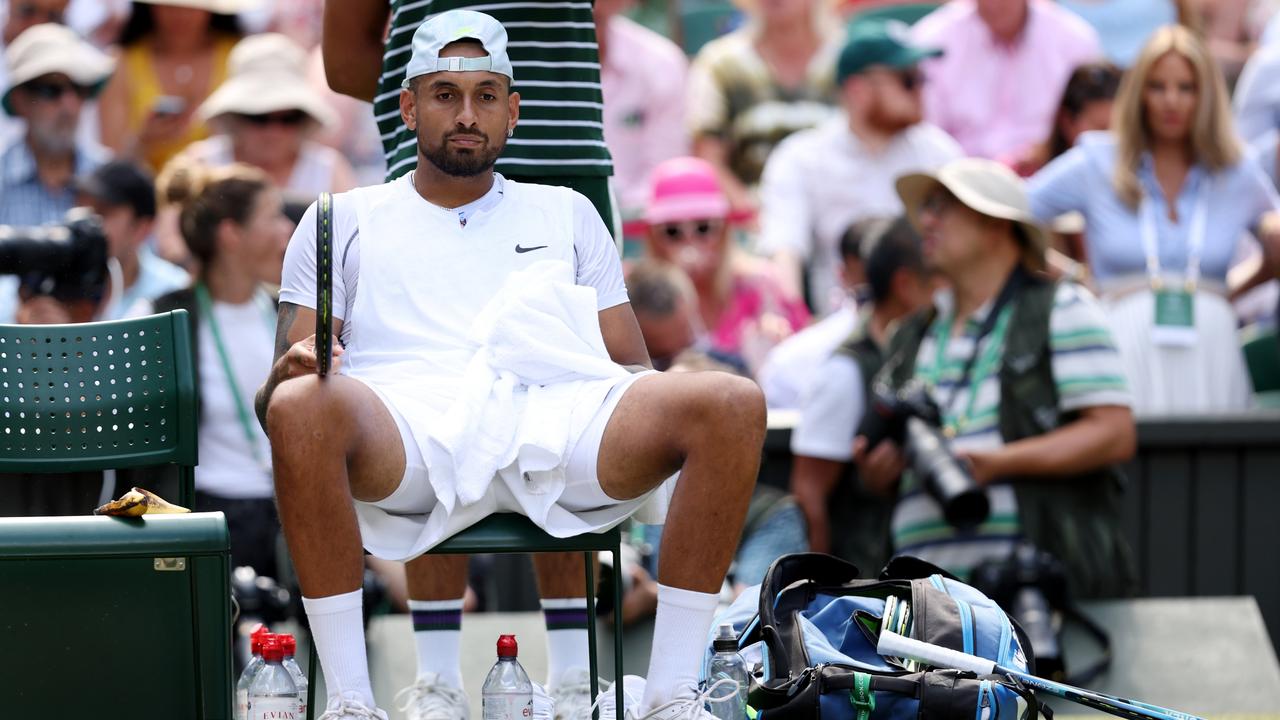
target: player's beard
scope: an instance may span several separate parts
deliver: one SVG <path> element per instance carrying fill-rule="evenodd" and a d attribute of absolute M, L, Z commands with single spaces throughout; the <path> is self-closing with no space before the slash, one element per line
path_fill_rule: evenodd
<path fill-rule="evenodd" d="M 506 145 L 503 137 L 494 145 L 488 136 L 478 131 L 472 132 L 455 131 L 445 135 L 439 145 L 435 147 L 426 142 L 420 132 L 417 139 L 419 151 L 424 157 L 443 173 L 455 177 L 473 177 L 491 169 Z M 479 148 L 472 150 L 451 149 L 448 141 L 450 137 L 465 135 L 481 138 L 484 142 Z"/>
<path fill-rule="evenodd" d="M 867 119 L 868 124 L 882 132 L 889 135 L 895 135 L 920 122 L 922 118 L 919 110 L 895 113 L 890 112 L 883 103 L 877 102 L 868 110 Z"/>

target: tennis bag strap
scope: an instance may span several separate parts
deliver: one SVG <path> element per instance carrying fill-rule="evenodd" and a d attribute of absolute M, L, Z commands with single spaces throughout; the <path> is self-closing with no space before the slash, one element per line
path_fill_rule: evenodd
<path fill-rule="evenodd" d="M 316 317 L 315 350 L 317 358 L 317 372 L 322 377 L 327 376 L 331 367 L 332 359 L 332 249 L 333 219 L 332 194 L 323 191 L 318 198 L 316 209 Z"/>

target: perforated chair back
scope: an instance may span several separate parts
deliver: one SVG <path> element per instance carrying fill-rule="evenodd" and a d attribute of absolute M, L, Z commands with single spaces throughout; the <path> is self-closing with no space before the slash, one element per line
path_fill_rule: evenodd
<path fill-rule="evenodd" d="M 59 473 L 72 471 L 120 469 L 171 464 L 179 466 L 181 485 L 179 504 L 191 505 L 194 494 L 194 469 L 197 459 L 197 405 L 190 349 L 190 330 L 185 309 L 131 320 L 70 325 L 0 325 L 0 473 Z"/>

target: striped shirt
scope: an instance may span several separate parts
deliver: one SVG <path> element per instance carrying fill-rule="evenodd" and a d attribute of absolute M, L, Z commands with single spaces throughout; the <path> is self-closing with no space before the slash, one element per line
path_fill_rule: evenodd
<path fill-rule="evenodd" d="M 24 139 L 19 137 L 0 154 L 0 225 L 33 226 L 60 221 L 75 204 L 76 193 L 73 184 L 51 190 L 44 185 L 38 177 L 35 159 Z M 13 276 L 0 274 L 0 323 L 12 323 L 18 303 L 17 293 L 18 280 Z M 96 147 L 77 147 L 75 161 L 75 177 L 81 177 L 91 172 L 106 159 L 106 151 Z"/>
<path fill-rule="evenodd" d="M 374 108 L 386 158 L 388 182 L 416 167 L 416 137 L 404 125 L 399 114 L 399 93 L 411 52 L 411 38 L 420 24 L 433 15 L 450 10 L 464 8 L 489 14 L 503 24 L 509 36 L 508 51 L 515 75 L 513 90 L 521 95 L 519 124 L 494 169 L 509 176 L 571 176 L 604 177 L 612 174 L 611 158 L 604 142 L 600 66 L 591 1 L 528 0 L 521 2 L 474 2 L 467 0 L 392 0 L 391 28 L 385 48 Z"/>
<path fill-rule="evenodd" d="M 990 451 L 1004 445 L 999 429 L 1000 363 L 983 361 L 1002 355 L 1003 335 L 998 326 L 982 340 L 970 381 L 957 389 L 964 367 L 974 350 L 974 341 L 991 307 L 990 301 L 967 320 L 962 333 L 947 340 L 943 359 L 939 362 L 938 328 L 952 326 L 954 297 L 946 290 L 937 295 L 938 316 L 924 338 L 917 355 L 916 375 L 931 383 L 934 397 L 943 407 L 945 421 L 960 421 L 951 447 L 957 451 Z M 1051 364 L 1062 413 L 1103 405 L 1131 405 L 1122 366 L 1103 313 L 1093 296 L 1080 286 L 1063 282 L 1057 289 L 1050 317 Z M 895 551 L 922 557 L 965 579 L 974 566 L 985 560 L 1003 560 L 1008 556 L 1020 532 L 1016 498 L 1012 486 L 999 483 L 988 488 L 991 513 L 985 524 L 962 536 L 944 520 L 939 506 L 908 473 L 904 477 L 892 523 Z"/>

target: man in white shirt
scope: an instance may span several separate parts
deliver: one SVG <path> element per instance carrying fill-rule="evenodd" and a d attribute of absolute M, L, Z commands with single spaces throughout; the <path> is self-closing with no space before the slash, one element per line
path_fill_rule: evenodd
<path fill-rule="evenodd" d="M 897 215 L 902 209 L 892 183 L 902 174 L 936 167 L 963 154 L 957 144 L 939 128 L 922 122 L 922 78 L 916 66 L 924 59 L 938 55 L 938 51 L 909 43 L 902 23 L 867 23 L 856 25 L 838 58 L 837 73 L 844 114 L 811 130 L 795 133 L 776 148 L 765 166 L 761 189 L 762 225 L 760 251 L 773 257 L 780 270 L 797 291 L 802 287 L 802 268 L 807 268 L 808 300 L 816 315 L 826 315 L 838 308 L 843 300 L 837 277 L 839 239 L 854 222 L 867 217 Z"/>
<path fill-rule="evenodd" d="M 696 685 L 721 585 L 743 524 L 764 440 L 764 402 L 754 382 L 720 373 L 651 373 L 610 235 L 587 199 L 566 189 L 507 181 L 492 169 L 520 114 L 505 30 L 492 17 L 459 9 L 436 15 L 416 29 L 400 102 L 401 119 L 417 139 L 417 170 L 394 181 L 334 197 L 332 299 L 339 374 L 317 377 L 315 347 L 315 209 L 307 212 L 286 253 L 275 364 L 256 405 L 271 440 L 278 504 L 329 693 L 324 720 L 386 718 L 374 707 L 365 652 L 360 594 L 363 548 L 381 557 L 413 563 L 429 548 L 495 511 L 519 512 L 560 537 L 607 528 L 636 512 L 676 473 L 681 473 L 666 519 L 651 667 L 644 686 L 629 717 L 710 720 Z M 410 694 L 430 696 L 419 717 L 466 719 L 468 706 L 457 679 L 430 678 Z M 463 592 L 466 565 L 457 564 L 435 582 Z"/>

